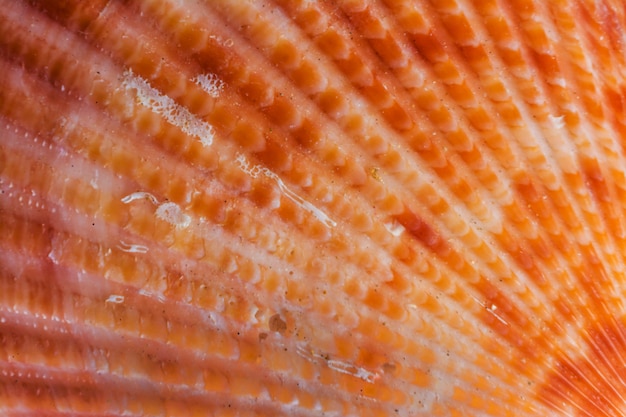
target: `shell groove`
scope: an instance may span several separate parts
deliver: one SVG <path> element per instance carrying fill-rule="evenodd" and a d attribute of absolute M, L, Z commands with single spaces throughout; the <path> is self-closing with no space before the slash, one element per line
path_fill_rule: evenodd
<path fill-rule="evenodd" d="M 0 8 L 0 391 L 0 410 L 8 415 L 313 416 L 623 416 L 626 339 L 624 292 L 626 177 L 624 95 L 626 11 L 620 1 L 445 0 L 241 1 L 142 0 L 46 1 L 5 1 Z"/>

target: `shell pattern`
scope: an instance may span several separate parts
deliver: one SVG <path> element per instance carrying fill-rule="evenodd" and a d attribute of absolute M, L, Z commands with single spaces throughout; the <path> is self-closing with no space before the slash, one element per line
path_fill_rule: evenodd
<path fill-rule="evenodd" d="M 626 416 L 626 277 L 626 231 L 625 6 L 621 0 L 63 0 L 0 0 L 0 410 L 4 415 L 95 416 Z"/>

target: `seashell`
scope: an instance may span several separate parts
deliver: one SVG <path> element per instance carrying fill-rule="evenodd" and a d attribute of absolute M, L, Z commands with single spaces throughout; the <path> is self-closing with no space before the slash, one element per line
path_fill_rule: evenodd
<path fill-rule="evenodd" d="M 624 416 L 626 329 L 624 291 L 626 176 L 624 101 L 626 8 L 619 1 L 460 0 L 212 1 L 132 0 L 64 1 L 5 1 L 0 8 L 0 406 L 3 415 L 300 416 Z"/>

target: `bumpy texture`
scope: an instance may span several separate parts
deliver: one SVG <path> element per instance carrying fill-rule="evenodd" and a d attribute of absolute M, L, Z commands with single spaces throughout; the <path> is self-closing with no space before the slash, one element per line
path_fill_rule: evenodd
<path fill-rule="evenodd" d="M 626 308 L 624 304 L 626 242 L 625 5 L 619 0 L 347 0 L 343 1 L 253 0 L 8 0 L 0 1 L 0 411 L 3 415 L 302 416 L 620 416 L 626 414 Z"/>

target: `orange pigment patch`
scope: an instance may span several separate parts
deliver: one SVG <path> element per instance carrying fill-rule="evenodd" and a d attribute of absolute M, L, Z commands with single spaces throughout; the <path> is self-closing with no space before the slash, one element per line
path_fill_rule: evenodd
<path fill-rule="evenodd" d="M 437 254 L 448 253 L 448 246 L 445 241 L 431 226 L 406 207 L 403 212 L 396 216 L 396 220 L 412 235 L 421 243 Z"/>
<path fill-rule="evenodd" d="M 610 193 L 599 163 L 598 160 L 584 156 L 581 161 L 581 166 L 585 181 L 587 185 L 595 197 L 600 202 L 604 202 L 610 200 Z"/>

